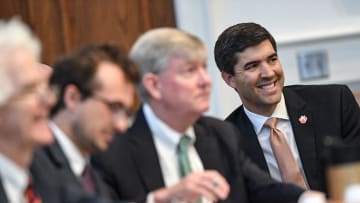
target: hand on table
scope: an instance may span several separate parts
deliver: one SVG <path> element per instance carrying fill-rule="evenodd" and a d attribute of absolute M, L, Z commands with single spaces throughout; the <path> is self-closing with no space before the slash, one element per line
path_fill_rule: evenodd
<path fill-rule="evenodd" d="M 229 193 L 230 189 L 229 185 L 225 179 L 221 174 L 214 170 L 207 170 L 200 172 L 193 172 L 186 176 L 176 184 L 170 187 L 166 188 L 159 189 L 154 192 L 154 199 L 156 203 L 168 203 L 174 200 L 189 202 L 200 198 L 205 197 L 210 200 L 213 201 L 223 200 L 226 199 Z"/>

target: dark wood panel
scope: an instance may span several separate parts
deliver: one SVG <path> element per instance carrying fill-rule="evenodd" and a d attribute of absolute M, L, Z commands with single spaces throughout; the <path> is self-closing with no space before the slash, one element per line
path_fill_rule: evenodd
<path fill-rule="evenodd" d="M 29 20 L 33 28 L 37 35 L 41 39 L 42 45 L 42 58 L 45 63 L 52 64 L 55 59 L 66 51 L 65 44 L 67 40 L 63 32 L 63 28 L 61 16 L 62 12 L 60 5 L 61 0 L 60 1 L 54 0 L 28 0 L 28 6 Z"/>
<path fill-rule="evenodd" d="M 28 22 L 28 8 L 27 1 L 13 0 L 0 0 L 0 19 L 9 19 L 16 15 L 20 17 L 26 22 Z"/>
<path fill-rule="evenodd" d="M 0 19 L 9 19 L 15 16 L 19 16 L 24 22 L 28 24 L 41 41 L 42 45 L 42 61 L 46 63 L 51 64 L 60 54 L 64 53 L 65 50 L 63 45 L 66 40 L 62 36 L 62 28 L 61 24 L 60 17 L 61 10 L 60 10 L 58 1 L 52 0 L 1 0 L 0 13 Z"/>
<path fill-rule="evenodd" d="M 168 27 L 172 27 L 176 26 L 176 22 L 175 15 L 173 0 L 161 0 L 151 1 L 151 0 L 148 2 L 152 3 L 149 6 L 150 15 L 151 19 L 151 24 L 149 28 L 160 27 L 164 27 L 164 26 Z"/>
<path fill-rule="evenodd" d="M 79 47 L 92 43 L 108 41 L 115 41 L 128 50 L 139 35 L 145 31 L 152 28 L 166 26 L 176 27 L 173 4 L 173 0 L 73 0 L 0 0 L 0 18 L 9 18 L 17 14 L 21 16 L 24 21 L 28 23 L 41 40 L 43 45 L 43 61 L 51 65 L 58 56 L 71 51 Z"/>
<path fill-rule="evenodd" d="M 93 0 L 91 6 L 86 5 L 87 0 L 69 1 L 69 14 L 70 22 L 72 22 L 73 46 L 74 48 L 80 46 L 91 43 L 102 41 L 115 41 L 120 42 L 127 50 L 135 39 L 143 30 L 140 18 L 141 18 L 141 11 L 139 10 L 138 1 L 114 0 L 109 0 L 105 1 L 101 0 Z"/>
<path fill-rule="evenodd" d="M 109 41 L 115 41 L 128 50 L 139 35 L 152 28 L 161 27 L 176 27 L 173 0 L 0 0 L 0 19 L 8 19 L 16 15 L 20 16 L 33 30 L 36 35 L 40 38 L 43 46 L 42 57 L 42 61 L 47 64 L 53 64 L 56 59 L 61 55 L 88 44 Z M 135 104 L 135 108 L 139 106 L 139 102 Z"/>

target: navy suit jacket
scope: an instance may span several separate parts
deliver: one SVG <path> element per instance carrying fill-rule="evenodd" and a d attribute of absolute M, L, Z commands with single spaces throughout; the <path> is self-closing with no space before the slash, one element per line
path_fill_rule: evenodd
<path fill-rule="evenodd" d="M 35 151 L 33 161 L 30 170 L 34 181 L 34 185 L 35 191 L 37 191 L 43 200 L 43 203 L 107 203 L 123 203 L 118 201 L 114 201 L 107 197 L 103 195 L 95 194 L 90 194 L 84 191 L 83 189 L 76 179 L 70 175 L 69 171 L 58 168 L 55 171 L 53 163 L 49 161 L 48 155 L 42 149 Z M 0 201 L 1 199 L 1 190 L 0 188 Z M 106 184 L 102 183 L 104 186 Z"/>
<path fill-rule="evenodd" d="M 42 151 L 35 151 L 30 169 L 30 173 L 33 181 L 33 186 L 34 190 L 41 198 L 43 203 L 105 203 L 122 203 L 117 201 L 116 202 L 109 199 L 86 193 L 81 189 L 75 185 L 68 182 L 67 179 L 67 174 L 60 171 L 53 170 L 52 164 L 48 161 L 48 157 L 43 153 L 38 153 Z M 0 176 L 0 203 L 8 203 L 9 201 L 4 189 Z"/>
<path fill-rule="evenodd" d="M 46 171 L 48 166 L 42 161 L 43 157 L 40 156 L 33 160 L 30 170 L 31 175 L 33 182 L 33 188 L 34 190 L 42 200 L 43 203 L 78 203 L 79 198 L 73 198 L 73 193 L 65 193 L 65 189 L 66 189 L 62 183 L 60 176 L 56 176 L 50 171 Z M 0 203 L 8 203 L 9 201 L 4 189 L 2 182 L 0 177 Z"/>
<path fill-rule="evenodd" d="M 1 179 L 0 180 L 0 202 L 3 203 L 8 203 L 8 199 L 3 186 Z"/>
<path fill-rule="evenodd" d="M 225 202 L 240 202 L 244 203 L 251 202 L 295 202 L 303 190 L 293 185 L 281 184 L 271 179 L 269 175 L 262 171 L 247 158 L 243 152 L 239 150 L 236 129 L 230 124 L 213 118 L 205 117 L 201 117 L 194 125 L 196 137 L 195 147 L 203 164 L 205 169 L 212 169 L 216 170 L 224 176 L 231 186 L 231 190 L 229 198 Z M 107 183 L 111 186 L 116 193 L 119 199 L 133 201 L 144 201 L 148 193 L 157 189 L 165 186 L 159 162 L 151 131 L 145 118 L 142 110 L 140 110 L 137 115 L 134 125 L 125 135 L 118 135 L 108 151 L 93 158 L 94 166 L 98 167 Z"/>
<path fill-rule="evenodd" d="M 323 191 L 326 191 L 326 182 L 323 156 L 324 150 L 324 137 L 329 136 L 342 141 L 346 144 L 356 144 L 360 143 L 360 112 L 359 107 L 350 90 L 344 85 L 298 85 L 294 86 L 288 86 L 284 88 L 283 92 L 288 113 L 305 174 L 311 189 Z M 245 151 L 258 166 L 262 169 L 269 172 L 267 164 L 261 147 L 251 122 L 245 113 L 243 106 L 240 106 L 225 119 L 237 126 L 240 131 L 239 135 L 243 140 L 243 146 Z M 300 124 L 299 119 L 303 114 L 308 118 L 305 124 Z"/>
<path fill-rule="evenodd" d="M 79 189 L 79 190 L 83 190 L 83 187 L 78 177 L 74 174 L 66 157 L 64 153 L 56 139 L 53 143 L 37 150 L 35 155 L 43 154 L 49 165 L 47 171 L 51 170 L 55 173 L 60 173 L 62 177 L 66 180 L 68 184 Z M 104 197 L 111 197 L 111 193 L 109 189 L 102 179 L 96 171 L 95 169 L 91 171 L 91 175 L 95 184 L 96 188 L 96 195 Z"/>

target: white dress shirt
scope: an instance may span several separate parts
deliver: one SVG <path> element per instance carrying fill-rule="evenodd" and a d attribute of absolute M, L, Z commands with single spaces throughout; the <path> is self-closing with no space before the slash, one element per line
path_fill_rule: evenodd
<path fill-rule="evenodd" d="M 145 103 L 143 106 L 144 114 L 145 118 L 148 123 L 152 133 L 157 154 L 159 158 L 160 166 L 163 176 L 166 187 L 172 186 L 177 183 L 181 179 L 179 163 L 178 158 L 177 146 L 179 142 L 181 137 L 185 134 L 190 137 L 191 141 L 191 145 L 189 145 L 188 151 L 188 155 L 192 170 L 193 171 L 204 171 L 204 168 L 199 156 L 194 146 L 196 138 L 194 130 L 192 126 L 188 128 L 185 132 L 178 132 L 171 128 L 157 117 L 149 105 Z M 153 198 L 151 194 L 147 199 L 147 203 L 153 202 Z M 203 203 L 211 202 L 203 198 Z"/>
<path fill-rule="evenodd" d="M 292 152 L 300 168 L 301 173 L 302 173 L 307 185 L 307 182 L 302 165 L 295 139 L 292 127 L 290 122 L 283 94 L 280 101 L 276 107 L 272 115 L 268 117 L 257 114 L 250 111 L 244 106 L 244 110 L 246 114 L 250 120 L 257 135 L 260 144 L 262 149 L 271 175 L 275 180 L 282 181 L 279 169 L 274 155 L 271 147 L 270 140 L 270 129 L 263 126 L 268 118 L 273 117 L 277 118 L 278 122 L 277 123 L 277 128 L 282 131 L 286 138 L 290 146 Z"/>
<path fill-rule="evenodd" d="M 76 146 L 54 122 L 50 121 L 49 126 L 65 155 L 69 163 L 71 169 L 77 177 L 81 177 L 83 171 L 88 160 L 81 153 Z"/>
<path fill-rule="evenodd" d="M 0 152 L 0 174 L 2 182 L 6 195 L 8 199 L 9 203 L 26 203 L 27 201 L 25 197 L 25 191 L 28 184 L 29 176 L 28 171 L 27 171 L 20 167 L 12 161 L 2 154 Z"/>

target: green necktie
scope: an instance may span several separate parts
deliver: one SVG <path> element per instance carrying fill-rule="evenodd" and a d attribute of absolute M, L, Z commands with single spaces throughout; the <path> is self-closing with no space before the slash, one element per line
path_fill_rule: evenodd
<path fill-rule="evenodd" d="M 178 150 L 179 162 L 181 178 L 185 176 L 192 171 L 188 155 L 188 148 L 190 143 L 190 139 L 188 136 L 184 135 L 183 135 L 180 140 L 178 146 Z"/>
<path fill-rule="evenodd" d="M 189 159 L 188 154 L 188 150 L 190 143 L 191 140 L 189 139 L 191 138 L 186 135 L 183 135 L 180 140 L 178 146 L 178 151 L 179 161 L 180 171 L 181 177 L 183 177 L 190 173 L 192 170 Z M 202 202 L 201 198 L 200 198 L 196 200 L 192 202 L 194 203 L 200 203 Z"/>

